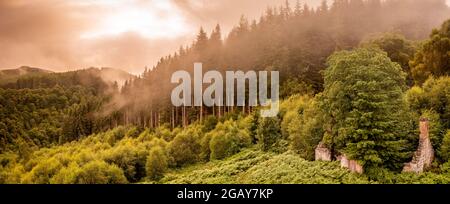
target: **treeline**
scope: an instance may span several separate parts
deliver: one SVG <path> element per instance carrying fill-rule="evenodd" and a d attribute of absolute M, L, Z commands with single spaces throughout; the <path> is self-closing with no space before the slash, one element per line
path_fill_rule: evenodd
<path fill-rule="evenodd" d="M 52 88 L 56 86 L 64 87 L 83 86 L 93 88 L 98 94 L 108 92 L 117 91 L 119 87 L 117 83 L 110 84 L 103 79 L 102 78 L 102 69 L 92 68 L 81 70 L 60 73 L 43 73 L 36 75 L 27 76 L 19 77 L 15 82 L 0 86 L 1 88 L 20 89 L 29 89 L 48 88 Z"/>
<path fill-rule="evenodd" d="M 320 93 L 295 94 L 282 101 L 279 116 L 271 118 L 260 117 L 257 109 L 247 113 L 237 109 L 225 113 L 222 117 L 208 116 L 202 121 L 198 120 L 184 128 L 171 128 L 169 123 L 151 128 L 139 126 L 118 127 L 106 132 L 92 135 L 73 142 L 32 152 L 27 158 L 17 153 L 5 153 L 0 156 L 0 183 L 116 183 L 161 182 L 177 179 L 166 176 L 175 170 L 195 164 L 226 159 L 244 150 L 268 153 L 256 159 L 268 159 L 269 155 L 281 154 L 280 160 L 273 160 L 281 165 L 305 165 L 306 160 L 314 160 L 314 148 L 322 141 L 335 154 L 344 154 L 364 166 L 364 175 L 357 177 L 344 172 L 336 166 L 330 167 L 315 163 L 307 165 L 319 165 L 319 176 L 310 181 L 321 182 L 323 176 L 330 179 L 325 182 L 402 183 L 450 183 L 450 80 L 447 67 L 443 67 L 441 72 L 425 71 L 431 74 L 423 84 L 418 81 L 415 74 L 411 76 L 417 85 L 408 88 L 408 74 L 397 56 L 409 49 L 408 41 L 396 35 L 388 35 L 380 38 L 372 39 L 349 51 L 336 52 L 329 57 L 324 75 L 324 90 Z M 401 173 L 404 163 L 410 161 L 418 145 L 418 121 L 420 117 L 428 118 L 430 122 L 430 136 L 436 158 L 428 173 L 420 175 Z M 416 70 L 417 60 L 428 61 L 418 56 L 440 55 L 446 56 L 450 47 L 448 27 L 450 21 L 446 21 L 440 29 L 433 32 L 430 37 L 417 51 L 409 64 L 412 70 Z M 279 180 L 261 179 L 261 169 L 249 169 L 249 164 L 241 167 L 249 172 L 243 181 L 252 182 L 279 182 Z M 201 178 L 226 180 L 230 165 L 225 165 L 213 175 L 208 171 L 202 171 Z M 267 174 L 281 176 L 278 168 L 274 168 Z M 296 179 L 300 182 L 306 182 L 302 176 L 294 174 L 291 179 Z M 386 45 L 395 45 L 396 49 L 384 51 Z M 346 175 L 348 180 L 339 180 L 335 175 Z M 436 42 L 441 42 L 438 47 L 433 48 Z M 444 60 L 433 63 L 446 64 Z M 291 157 L 303 159 L 293 161 Z M 304 174 L 309 172 L 297 172 L 292 173 Z M 232 172 L 240 172 L 237 168 Z M 330 173 L 327 168 L 333 168 Z"/>
<path fill-rule="evenodd" d="M 285 98 L 293 94 L 311 92 L 316 93 L 323 90 L 323 79 L 321 72 L 326 66 L 326 58 L 336 51 L 350 49 L 359 45 L 362 40 L 368 39 L 375 33 L 393 32 L 402 35 L 411 40 L 426 38 L 432 28 L 436 26 L 449 16 L 449 9 L 443 0 L 433 0 L 429 1 L 409 0 L 400 1 L 392 0 L 385 1 L 375 0 L 366 1 L 360 0 L 336 0 L 330 5 L 324 3 L 319 7 L 314 9 L 305 4 L 290 5 L 289 3 L 279 7 L 269 7 L 259 20 L 249 20 L 243 16 L 238 25 L 224 38 L 219 24 L 209 35 L 202 28 L 192 45 L 182 47 L 172 55 L 161 58 L 157 65 L 145 71 L 139 78 L 127 82 L 122 89 L 122 102 L 118 105 L 124 115 L 126 124 L 134 124 L 147 127 L 153 127 L 169 122 L 173 127 L 186 125 L 207 115 L 222 115 L 226 112 L 233 111 L 233 107 L 215 108 L 197 107 L 177 108 L 170 106 L 170 94 L 175 85 L 170 83 L 171 74 L 181 69 L 193 73 L 193 62 L 202 62 L 204 71 L 213 69 L 222 72 L 229 70 L 280 70 L 281 84 L 281 96 Z M 398 61 L 409 74 L 409 61 L 414 54 L 417 43 L 407 41 L 400 39 L 390 40 L 382 46 L 389 52 L 393 60 Z M 247 112 L 251 109 L 245 106 L 242 111 Z M 410 86 L 413 79 L 410 77 Z"/>
<path fill-rule="evenodd" d="M 101 70 L 92 68 L 84 70 L 62 73 L 50 73 L 21 77 L 14 83 L 9 84 L 0 89 L 0 153 L 5 153 L 10 151 L 19 153 L 21 157 L 26 158 L 32 152 L 40 148 L 46 147 L 76 140 L 82 137 L 117 126 L 113 121 L 118 121 L 120 116 L 113 111 L 109 111 L 107 115 L 102 114 L 104 106 L 119 90 L 117 83 L 106 82 L 102 79 L 100 74 Z"/>
<path fill-rule="evenodd" d="M 364 97 L 359 99 L 360 103 L 350 103 L 351 111 L 345 114 L 346 109 L 340 114 L 349 116 L 340 123 L 332 123 L 328 110 L 337 113 L 341 108 L 329 100 L 331 89 L 326 88 L 324 93 L 315 96 L 309 95 L 295 95 L 282 102 L 279 116 L 272 118 L 261 118 L 256 111 L 249 115 L 243 114 L 239 111 L 218 118 L 209 115 L 202 124 L 198 121 L 184 128 L 172 129 L 166 125 L 155 128 L 145 128 L 133 126 L 120 126 L 105 132 L 91 135 L 73 142 L 35 151 L 26 158 L 14 153 L 5 153 L 0 155 L 0 183 L 135 183 L 139 182 L 154 183 L 165 182 L 178 183 L 384 183 L 450 183 L 450 134 L 449 127 L 438 123 L 441 115 L 427 111 L 433 108 L 433 101 L 439 100 L 438 96 L 448 91 L 449 77 L 428 80 L 422 88 L 434 90 L 425 96 L 419 87 L 411 89 L 397 89 L 397 86 L 406 83 L 399 65 L 390 61 L 386 54 L 380 51 L 368 49 L 360 49 L 352 52 L 341 52 L 336 54 L 342 62 L 354 63 L 355 67 L 364 64 L 370 69 L 378 70 L 382 64 L 386 68 L 372 74 L 365 69 L 364 76 L 368 76 L 367 80 L 359 79 L 363 83 L 373 83 L 368 89 L 376 91 L 375 96 L 366 98 L 363 87 L 355 84 L 354 90 L 361 94 L 357 96 L 347 93 L 349 86 L 338 86 L 332 91 L 343 97 Z M 432 120 L 431 137 L 438 153 L 438 159 L 429 173 L 419 175 L 400 173 L 398 166 L 412 158 L 412 152 L 417 146 L 417 125 L 411 118 L 418 118 L 419 111 Z M 314 149 L 322 139 L 334 147 L 335 152 L 344 152 L 353 158 L 367 165 L 365 175 L 354 175 L 339 167 L 338 163 L 314 162 L 305 161 L 314 159 Z M 400 77 L 398 81 L 392 81 L 389 77 L 374 83 L 371 78 L 384 74 L 389 75 L 393 72 L 400 72 L 392 78 Z M 385 111 L 401 103 L 404 108 L 396 112 Z M 390 92 L 381 91 L 387 83 L 394 86 Z M 348 73 L 353 77 L 359 76 L 359 72 L 351 68 Z M 391 97 L 383 97 L 379 94 L 390 94 L 391 91 L 398 92 Z M 191 166 L 209 162 L 207 168 Z M 337 132 L 328 131 L 327 127 L 341 130 Z M 355 147 L 366 148 L 363 150 L 353 151 Z M 189 173 L 192 168 L 201 170 Z M 243 156 L 233 156 L 243 151 Z M 391 100 L 398 97 L 406 100 Z M 446 98 L 449 102 L 450 96 L 447 92 Z M 378 59 L 385 63 L 378 65 Z M 336 69 L 329 66 L 330 72 Z M 235 158 L 227 161 L 229 157 Z"/>
<path fill-rule="evenodd" d="M 442 1 L 355 1 L 336 1 L 330 9 L 325 5 L 314 11 L 305 6 L 270 8 L 259 22 L 249 23 L 244 18 L 223 43 L 219 25 L 210 37 L 202 30 L 193 45 L 161 60 L 159 64 L 136 79 L 127 81 L 118 94 L 116 85 L 111 85 L 119 97 L 110 98 L 96 82 L 87 86 L 60 86 L 63 80 L 42 77 L 19 82 L 23 88 L 45 88 L 41 89 L 0 89 L 0 128 L 2 153 L 0 157 L 0 183 L 125 183 L 170 181 L 169 173 L 194 164 L 225 159 L 249 148 L 262 154 L 261 158 L 282 154 L 276 162 L 283 166 L 294 155 L 303 158 L 289 164 L 300 166 L 314 159 L 314 149 L 321 142 L 335 154 L 344 154 L 365 167 L 362 179 L 334 167 L 330 176 L 345 175 L 354 182 L 402 183 L 407 182 L 449 183 L 450 173 L 450 42 L 450 19 L 443 23 L 440 28 L 433 30 L 427 39 L 420 43 L 410 40 L 422 31 L 416 27 L 427 18 L 416 17 L 408 9 L 420 7 L 423 15 L 449 11 Z M 171 87 L 163 81 L 182 66 L 191 72 L 195 61 L 203 62 L 205 68 L 232 69 L 280 70 L 283 81 L 281 89 L 283 98 L 278 116 L 264 119 L 258 115 L 258 108 L 240 107 L 194 107 L 174 108 L 169 101 Z M 419 175 L 400 173 L 405 162 L 410 162 L 418 145 L 418 120 L 422 117 L 430 119 L 430 137 L 437 156 L 428 173 Z M 404 18 L 394 18 L 401 11 L 417 20 L 402 28 Z M 403 34 L 382 34 L 364 38 L 366 34 L 378 31 L 391 31 L 397 27 Z M 84 78 L 73 77 L 72 73 L 61 79 L 68 80 L 67 84 L 79 84 Z M 387 16 L 392 18 L 374 27 L 368 25 Z M 267 181 L 258 177 L 262 174 L 253 172 L 249 177 L 262 182 Z M 365 13 L 377 11 L 380 16 L 372 17 Z M 280 169 L 266 174 L 279 176 Z"/>

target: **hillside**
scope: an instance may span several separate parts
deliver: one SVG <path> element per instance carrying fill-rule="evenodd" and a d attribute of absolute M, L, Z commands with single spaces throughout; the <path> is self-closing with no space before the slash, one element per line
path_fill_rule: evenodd
<path fill-rule="evenodd" d="M 122 86 L 128 80 L 130 80 L 134 78 L 135 76 L 127 72 L 120 69 L 110 68 L 102 67 L 104 68 L 100 68 L 100 72 L 99 75 L 104 81 L 108 83 L 112 83 L 117 82 L 119 86 Z"/>
<path fill-rule="evenodd" d="M 160 183 L 183 184 L 334 184 L 357 183 L 371 183 L 366 177 L 348 172 L 348 170 L 341 168 L 337 162 L 313 162 L 304 160 L 298 155 L 292 152 L 287 152 L 282 154 L 270 153 L 260 151 L 256 148 L 250 148 L 222 161 L 218 160 L 202 164 L 195 165 L 168 172 L 165 177 L 161 179 Z"/>
<path fill-rule="evenodd" d="M 281 97 L 285 98 L 297 93 L 304 93 L 304 90 L 311 90 L 317 93 L 322 91 L 324 82 L 322 73 L 327 66 L 327 58 L 335 52 L 354 49 L 372 38 L 387 33 L 394 34 L 399 36 L 382 43 L 382 47 L 388 52 L 394 61 L 400 63 L 405 72 L 411 72 L 407 62 L 413 57 L 415 50 L 415 45 L 429 36 L 432 29 L 439 27 L 450 15 L 450 8 L 441 0 L 403 0 L 371 1 L 354 0 L 350 1 L 335 1 L 329 6 L 324 4 L 318 8 L 313 9 L 307 5 L 281 5 L 277 7 L 268 7 L 259 19 L 253 20 L 242 16 L 230 33 L 223 33 L 219 24 L 212 31 L 201 28 L 190 46 L 183 46 L 172 54 L 164 57 L 151 69 L 147 69 L 142 76 L 133 80 L 121 93 L 126 105 L 128 115 L 126 117 L 133 121 L 149 120 L 153 113 L 159 112 L 162 121 L 169 123 L 173 120 L 171 112 L 172 107 L 168 104 L 174 84 L 170 84 L 171 74 L 181 69 L 193 74 L 193 63 L 202 62 L 204 72 L 211 70 L 218 71 L 222 73 L 229 70 L 254 71 L 270 70 L 279 71 Z M 196 107 L 187 109 L 186 117 L 179 112 L 177 118 L 189 117 L 189 121 L 200 120 L 199 111 Z M 182 125 L 182 120 L 175 120 L 175 125 Z M 205 107 L 207 113 L 213 112 L 212 108 Z"/>
<path fill-rule="evenodd" d="M 29 74 L 14 75 L 14 78 L 10 78 L 9 83 L 6 82 L 1 84 L 1 87 L 18 89 L 25 88 L 29 88 L 33 89 L 38 88 L 51 88 L 57 85 L 67 87 L 79 85 L 92 87 L 96 87 L 102 84 L 109 86 L 115 85 L 120 88 L 126 81 L 136 77 L 120 69 L 108 68 L 97 68 L 94 67 L 90 68 L 72 71 L 62 72 L 38 71 L 42 69 L 31 69 L 36 72 L 29 72 Z M 22 69 L 15 72 L 20 73 Z M 10 71 L 7 73 L 15 73 Z"/>
<path fill-rule="evenodd" d="M 436 174 L 432 173 L 416 174 L 389 174 L 385 175 L 384 179 L 376 181 L 371 180 L 367 176 L 350 173 L 347 169 L 341 168 L 338 162 L 307 161 L 303 159 L 298 155 L 292 152 L 287 152 L 282 154 L 266 153 L 251 147 L 223 161 L 219 160 L 178 169 L 169 172 L 158 182 L 168 184 L 384 184 L 448 184 L 450 181 L 450 172 L 446 174 Z"/>
<path fill-rule="evenodd" d="M 126 72 L 115 69 L 107 68 L 100 69 L 96 68 L 59 73 L 55 73 L 35 68 L 24 67 L 14 70 L 4 70 L 5 76 L 17 76 L 16 81 L 0 86 L 0 154 L 9 151 L 15 152 L 19 151 L 23 153 L 77 139 L 82 135 L 86 136 L 113 126 L 109 119 L 118 117 L 113 115 L 102 116 L 103 105 L 107 104 L 115 94 L 119 92 L 120 87 L 124 82 L 134 77 Z"/>
<path fill-rule="evenodd" d="M 254 184 L 279 183 L 413 183 L 450 184 L 450 178 L 450 31 L 450 20 L 441 20 L 450 14 L 443 0 L 385 0 L 341 0 L 329 7 L 325 4 L 316 9 L 298 6 L 294 9 L 288 5 L 268 9 L 259 21 L 250 22 L 244 17 L 228 36 L 223 40 L 219 24 L 209 36 L 202 28 L 195 42 L 172 55 L 162 58 L 156 66 L 137 76 L 111 68 L 92 68 L 60 73 L 24 74 L 15 81 L 0 87 L 0 183 L 75 184 L 176 183 L 250 183 Z M 219 73 L 232 70 L 253 71 L 280 71 L 280 97 L 267 104 L 277 112 L 269 117 L 263 114 L 266 105 L 252 106 L 250 87 L 238 88 L 248 101 L 237 106 L 220 103 L 238 99 L 234 88 L 214 92 L 217 103 L 184 104 L 177 106 L 171 102 L 171 93 L 175 85 L 170 83 L 172 74 L 182 68 L 192 75 L 194 62 L 203 62 L 204 71 L 216 69 Z M 440 26 L 434 24 L 435 19 L 418 17 L 414 9 L 423 6 L 423 16 L 439 16 Z M 423 144 L 427 144 L 426 161 L 417 158 Z M 316 150 L 319 145 L 327 154 L 320 159 Z M 407 163 L 421 166 L 412 171 L 404 168 Z M 191 100 L 187 90 L 183 92 L 184 101 Z M 357 166 L 359 170 L 340 168 L 344 166 Z"/>
<path fill-rule="evenodd" d="M 52 71 L 47 70 L 39 68 L 24 66 L 14 69 L 8 69 L 0 70 L 0 85 L 2 85 L 16 82 L 18 78 L 25 76 L 31 76 L 35 75 L 53 73 Z"/>

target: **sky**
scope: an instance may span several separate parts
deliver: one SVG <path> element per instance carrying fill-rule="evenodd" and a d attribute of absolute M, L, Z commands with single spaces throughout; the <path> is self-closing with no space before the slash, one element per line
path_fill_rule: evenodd
<path fill-rule="evenodd" d="M 142 72 L 146 66 L 151 67 L 163 56 L 173 53 L 182 45 L 191 45 L 201 25 L 209 34 L 218 22 L 222 26 L 223 34 L 228 33 L 237 22 L 242 14 L 250 19 L 258 19 L 268 6 L 276 6 L 284 4 L 285 0 L 43 0 L 39 1 L 19 0 L 10 1 L 0 0 L 0 69 L 15 68 L 22 66 L 38 67 L 56 71 L 62 71 L 79 69 L 91 67 L 111 67 L 121 69 L 136 74 Z M 321 0 L 301 0 L 314 6 L 320 4 Z M 290 0 L 293 6 L 296 0 Z"/>

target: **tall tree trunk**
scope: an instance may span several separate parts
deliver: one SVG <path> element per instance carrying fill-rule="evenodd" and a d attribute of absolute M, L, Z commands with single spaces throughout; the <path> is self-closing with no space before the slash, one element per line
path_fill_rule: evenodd
<path fill-rule="evenodd" d="M 175 123 L 175 113 L 173 105 L 172 108 L 171 121 L 172 129 L 174 129 Z"/>
<path fill-rule="evenodd" d="M 200 118 L 199 116 L 200 120 L 200 123 L 204 122 L 203 121 L 203 103 L 200 107 Z"/>
<path fill-rule="evenodd" d="M 154 129 L 153 123 L 154 125 L 153 120 L 153 110 L 151 110 L 150 124 L 152 125 L 150 125 L 152 129 L 153 127 Z"/>
<path fill-rule="evenodd" d="M 186 106 L 183 105 L 182 114 L 182 120 L 183 128 L 185 128 L 186 124 Z"/>

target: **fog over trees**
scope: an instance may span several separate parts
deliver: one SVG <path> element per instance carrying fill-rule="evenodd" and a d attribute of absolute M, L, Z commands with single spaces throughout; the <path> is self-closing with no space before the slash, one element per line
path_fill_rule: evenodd
<path fill-rule="evenodd" d="M 157 65 L 136 76 L 112 69 L 99 69 L 95 68 L 59 73 L 28 67 L 0 72 L 0 100 L 0 183 L 264 183 L 450 183 L 450 10 L 443 0 L 336 0 L 329 4 L 323 3 L 317 8 L 301 3 L 268 7 L 260 18 L 255 20 L 243 16 L 230 33 L 223 33 L 219 24 L 211 32 L 199 27 L 197 38 L 189 46 L 182 46 L 171 55 L 162 57 Z M 280 71 L 280 109 L 276 117 L 262 117 L 260 111 L 263 107 L 249 106 L 248 99 L 244 106 L 190 106 L 176 107 L 171 104 L 171 91 L 177 84 L 170 84 L 171 75 L 178 70 L 186 70 L 192 77 L 195 62 L 203 62 L 203 71 L 216 70 L 222 73 L 230 70 L 253 71 Z M 429 144 L 434 150 L 434 161 L 420 173 L 402 172 L 405 163 L 412 161 L 425 137 L 419 138 L 419 120 L 429 120 Z M 343 155 L 363 167 L 360 175 L 341 167 L 335 156 L 329 161 L 315 161 L 315 149 L 319 145 L 328 149 L 332 156 Z"/>

